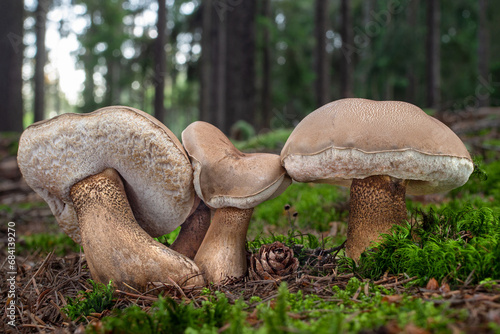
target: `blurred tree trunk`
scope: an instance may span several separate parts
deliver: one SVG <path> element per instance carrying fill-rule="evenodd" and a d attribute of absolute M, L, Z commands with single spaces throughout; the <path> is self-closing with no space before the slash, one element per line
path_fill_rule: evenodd
<path fill-rule="evenodd" d="M 247 0 L 234 7 L 232 11 L 226 14 L 227 24 L 226 28 L 227 34 L 227 51 L 226 62 L 227 66 L 226 75 L 227 84 L 226 95 L 227 98 L 225 115 L 226 119 L 224 130 L 225 133 L 229 133 L 232 125 L 239 120 L 244 120 L 255 127 L 255 97 L 256 93 L 255 82 L 255 30 L 256 0 Z"/>
<path fill-rule="evenodd" d="M 440 104 L 440 27 L 440 0 L 427 0 L 427 58 L 427 106 L 431 108 L 439 108 Z"/>
<path fill-rule="evenodd" d="M 374 10 L 375 4 L 375 0 L 364 0 L 363 3 L 362 12 L 363 16 L 363 20 L 362 27 L 367 27 L 373 19 L 371 12 Z M 369 96 L 370 88 L 369 76 L 365 75 L 359 76 L 359 86 L 357 87 L 357 91 L 360 96 Z M 370 63 L 371 51 L 371 47 L 367 47 L 362 50 L 359 55 L 360 59 L 360 63 Z"/>
<path fill-rule="evenodd" d="M 328 55 L 326 51 L 326 32 L 329 26 L 328 15 L 328 0 L 316 0 L 315 9 L 315 31 L 314 31 L 316 43 L 315 49 L 314 68 L 316 77 L 315 81 L 316 107 L 319 107 L 329 102 L 329 76 Z"/>
<path fill-rule="evenodd" d="M 340 66 L 341 86 L 341 97 L 353 97 L 352 80 L 353 69 L 352 58 L 344 57 L 341 58 Z M 354 45 L 353 36 L 353 29 L 351 21 L 351 9 L 349 0 L 341 0 L 341 10 L 342 24 L 341 29 L 342 43 L 349 45 Z"/>
<path fill-rule="evenodd" d="M 202 50 L 200 62 L 201 62 L 201 67 L 200 74 L 201 78 L 200 83 L 201 87 L 200 102 L 200 114 L 199 116 L 200 120 L 212 123 L 211 114 L 212 97 L 211 92 L 212 64 L 211 58 L 212 46 L 211 40 L 212 28 L 212 0 L 206 0 L 201 4 L 202 8 Z"/>
<path fill-rule="evenodd" d="M 262 62 L 262 71 L 261 104 L 261 128 L 270 128 L 271 118 L 272 99 L 271 70 L 271 55 L 270 34 L 270 30 L 269 26 L 273 20 L 271 12 L 270 0 L 262 0 L 260 16 L 265 20 L 266 25 L 263 29 Z"/>
<path fill-rule="evenodd" d="M 212 123 L 227 134 L 228 132 L 226 128 L 226 80 L 226 45 L 227 41 L 226 28 L 226 12 L 222 13 L 218 19 L 214 10 L 213 15 L 213 19 L 216 23 L 212 27 L 212 52 L 211 57 L 213 64 L 213 72 L 212 87 L 213 91 L 212 95 L 213 99 L 213 105 L 212 109 L 214 113 Z"/>
<path fill-rule="evenodd" d="M 23 50 L 23 27 L 24 5 L 23 1 L 0 1 L 0 78 L 0 102 L 0 115 L 2 120 L 0 123 L 0 131 L 17 131 L 19 132 L 23 130 L 23 111 L 22 88 L 23 81 L 22 76 Z"/>
<path fill-rule="evenodd" d="M 164 122 L 165 116 L 164 96 L 165 86 L 166 62 L 165 46 L 166 38 L 166 0 L 158 0 L 157 34 L 154 51 L 154 61 L 155 65 L 154 72 L 155 97 L 154 100 L 154 115 L 159 121 Z"/>
<path fill-rule="evenodd" d="M 256 2 L 253 0 L 228 3 L 216 2 L 203 2 L 203 22 L 204 30 L 202 44 L 202 69 L 201 73 L 202 87 L 200 108 L 200 116 L 217 127 L 226 134 L 229 135 L 231 127 L 237 120 L 244 120 L 253 125 L 255 124 L 255 31 Z"/>
<path fill-rule="evenodd" d="M 478 56 L 478 74 L 484 81 L 488 81 L 489 75 L 489 41 L 488 20 L 487 16 L 488 6 L 488 0 L 479 0 L 478 3 L 478 38 L 478 50 L 477 48 Z M 486 93 L 478 97 L 478 101 L 479 107 L 490 106 L 490 94 Z"/>
<path fill-rule="evenodd" d="M 46 23 L 49 4 L 50 0 L 38 0 L 38 3 L 35 14 L 36 20 L 35 28 L 36 38 L 36 48 L 37 50 L 35 58 L 34 83 L 34 121 L 36 122 L 44 119 L 45 105 L 45 74 L 44 69 L 46 62 L 46 48 L 45 43 L 46 27 Z"/>
<path fill-rule="evenodd" d="M 411 46 L 413 48 L 412 52 L 415 56 L 410 59 L 407 65 L 408 81 L 407 92 L 406 90 L 407 102 L 411 103 L 416 104 L 417 94 L 417 84 L 418 82 L 416 70 L 417 66 L 417 56 L 419 48 L 424 46 L 418 42 L 420 40 L 418 34 L 417 24 L 419 4 L 419 0 L 412 0 L 407 8 L 407 21 L 411 31 L 411 39 L 416 42 L 411 44 Z"/>

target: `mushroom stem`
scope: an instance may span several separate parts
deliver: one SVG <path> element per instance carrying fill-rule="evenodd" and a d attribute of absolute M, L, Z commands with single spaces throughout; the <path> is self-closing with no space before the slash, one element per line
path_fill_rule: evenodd
<path fill-rule="evenodd" d="M 218 283 L 229 277 L 240 277 L 245 275 L 247 270 L 247 264 L 245 248 L 246 236 L 249 223 L 253 209 L 239 209 L 234 207 L 218 208 L 213 217 L 211 224 L 203 241 L 194 259 L 208 282 Z"/>
<path fill-rule="evenodd" d="M 354 260 L 358 260 L 362 252 L 374 241 L 378 241 L 381 233 L 388 233 L 394 224 L 401 224 L 406 217 L 406 205 L 405 201 L 406 183 L 404 180 L 397 179 L 386 176 L 373 176 L 363 179 L 353 179 L 351 186 L 351 190 L 349 208 L 349 220 L 346 245 L 346 254 Z"/>
<path fill-rule="evenodd" d="M 170 247 L 171 249 L 192 259 L 194 258 L 200 246 L 204 239 L 210 224 L 211 215 L 210 210 L 202 200 L 199 204 L 193 214 L 188 217 L 185 222 L 181 225 L 181 229 L 176 239 Z"/>
<path fill-rule="evenodd" d="M 73 185 L 70 193 L 78 218 L 81 234 L 82 245 L 91 274 L 94 280 L 107 284 L 111 279 L 118 288 L 125 288 L 125 283 L 135 288 L 144 289 L 148 282 L 169 282 L 170 279 L 181 285 L 186 284 L 203 285 L 204 281 L 196 264 L 191 260 L 156 241 L 141 228 L 136 221 L 126 196 L 122 181 L 118 173 L 113 169 L 107 169 L 97 175 L 91 176 Z"/>

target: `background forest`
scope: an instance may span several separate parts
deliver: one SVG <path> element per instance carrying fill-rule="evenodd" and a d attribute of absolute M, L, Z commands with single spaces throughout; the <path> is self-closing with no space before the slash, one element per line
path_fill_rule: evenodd
<path fill-rule="evenodd" d="M 413 0 L 364 1 L 354 0 L 261 0 L 257 1 L 221 0 L 158 1 L 154 0 L 34 0 L 12 1 L 0 3 L 0 65 L 1 131 L 19 131 L 30 123 L 66 112 L 88 112 L 107 105 L 129 105 L 153 114 L 178 134 L 188 123 L 199 119 L 211 122 L 233 137 L 245 137 L 251 126 L 259 133 L 274 128 L 291 127 L 317 107 L 335 99 L 352 96 L 383 100 L 401 100 L 437 110 L 474 110 L 477 106 L 500 105 L 500 61 L 495 55 L 500 53 L 499 1 L 481 0 L 445 0 L 435 1 Z"/>
<path fill-rule="evenodd" d="M 63 333 L 302 333 L 500 333 L 500 111 L 500 1 L 486 0 L 147 0 L 0 0 L 0 221 L 0 333 L 58 332 Z M 126 105 L 146 111 L 165 123 L 178 136 L 194 120 L 208 121 L 227 133 L 241 152 L 270 152 L 279 154 L 293 127 L 306 115 L 325 103 L 345 97 L 410 101 L 441 120 L 461 138 L 474 159 L 475 171 L 466 185 L 444 194 L 406 197 L 408 222 L 396 227 L 356 262 L 346 257 L 343 248 L 349 221 L 349 189 L 326 184 L 294 183 L 281 195 L 255 207 L 247 236 L 249 275 L 221 283 L 189 288 L 163 283 L 144 293 L 122 291 L 93 282 L 81 247 L 61 231 L 49 206 L 25 183 L 17 164 L 19 133 L 31 123 L 69 112 L 90 112 L 109 105 Z M 272 263 L 266 259 L 276 242 L 281 242 L 294 260 L 286 274 L 280 269 L 275 276 L 265 276 L 255 263 Z M 179 228 L 157 240 L 169 247 L 179 234 Z M 15 257 L 16 269 L 7 269 L 7 259 Z M 11 314 L 6 305 L 16 304 Z"/>

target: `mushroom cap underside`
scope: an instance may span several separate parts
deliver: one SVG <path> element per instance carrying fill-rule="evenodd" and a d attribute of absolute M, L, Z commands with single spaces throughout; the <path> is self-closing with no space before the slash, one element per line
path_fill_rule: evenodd
<path fill-rule="evenodd" d="M 419 108 L 408 103 L 395 101 L 374 101 L 363 99 L 344 99 L 327 104 L 308 115 L 298 124 L 288 139 L 281 153 L 282 164 L 293 179 L 302 182 L 321 182 L 349 186 L 353 178 L 360 179 L 375 175 L 388 175 L 396 178 L 408 180 L 407 192 L 411 194 L 422 194 L 446 191 L 464 185 L 473 170 L 473 164 L 469 154 L 461 140 L 445 125 L 434 118 L 429 116 Z"/>
<path fill-rule="evenodd" d="M 228 207 L 234 207 L 242 209 L 252 208 L 264 201 L 279 195 L 292 183 L 281 164 L 280 157 L 274 154 L 259 153 L 249 154 L 240 152 L 221 131 L 209 123 L 199 121 L 191 124 L 182 133 L 183 144 L 191 159 L 194 170 L 194 186 L 197 194 L 207 205 L 213 208 Z"/>
<path fill-rule="evenodd" d="M 79 229 L 73 204 L 69 195 L 70 189 L 73 185 L 89 176 L 97 174 L 108 168 L 115 168 L 123 179 L 127 195 L 137 221 L 146 232 L 153 236 L 163 235 L 178 227 L 187 217 L 193 205 L 194 199 L 194 190 L 192 184 L 193 173 L 189 160 L 182 146 L 173 133 L 160 122 L 142 111 L 130 107 L 115 106 L 103 108 L 88 114 L 65 114 L 29 126 L 22 134 L 19 145 L 18 162 L 22 173 L 28 184 L 47 202 L 63 230 L 76 241 L 80 241 Z"/>

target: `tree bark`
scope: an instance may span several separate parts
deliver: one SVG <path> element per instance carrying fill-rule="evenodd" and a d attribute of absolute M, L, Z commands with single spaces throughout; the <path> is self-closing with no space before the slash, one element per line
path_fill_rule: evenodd
<path fill-rule="evenodd" d="M 315 9 L 315 38 L 316 42 L 314 64 L 316 77 L 315 81 L 316 107 L 319 107 L 329 102 L 329 76 L 328 55 L 326 51 L 326 32 L 328 28 L 328 0 L 316 0 Z"/>
<path fill-rule="evenodd" d="M 226 78 L 227 82 L 226 97 L 225 122 L 223 130 L 226 134 L 230 133 L 231 126 L 239 120 L 243 120 L 255 126 L 255 31 L 256 0 L 247 0 L 234 7 L 232 11 L 226 13 L 227 23 L 226 29 L 227 35 Z"/>
<path fill-rule="evenodd" d="M 229 132 L 226 126 L 226 68 L 226 45 L 227 41 L 226 22 L 226 13 L 224 12 L 221 17 L 214 26 L 217 27 L 213 31 L 213 45 L 215 46 L 213 50 L 212 59 L 214 63 L 214 73 L 213 86 L 214 92 L 212 96 L 214 97 L 214 108 L 213 106 L 214 113 L 213 117 L 214 121 L 213 123 L 220 129 L 227 134 Z"/>
<path fill-rule="evenodd" d="M 154 50 L 155 58 L 154 81 L 155 87 L 154 110 L 154 115 L 159 121 L 164 122 L 165 116 L 164 96 L 165 86 L 166 62 L 165 46 L 166 36 L 166 0 L 158 0 L 157 36 L 155 42 L 155 52 Z"/>
<path fill-rule="evenodd" d="M 478 63 L 478 73 L 479 77 L 487 81 L 489 74 L 489 40 L 488 21 L 487 17 L 488 5 L 488 0 L 479 0 L 478 3 L 478 24 L 478 47 L 477 51 Z M 478 107 L 490 106 L 490 93 L 478 96 Z"/>
<path fill-rule="evenodd" d="M 201 77 L 200 84 L 201 88 L 200 101 L 200 112 L 199 117 L 201 121 L 211 122 L 210 113 L 212 102 L 211 88 L 212 70 L 212 63 L 211 59 L 212 45 L 212 0 L 206 0 L 201 4 L 202 8 L 202 50 L 200 62 L 201 62 L 201 69 L 200 73 Z"/>
<path fill-rule="evenodd" d="M 45 74 L 44 69 L 46 62 L 46 49 L 45 45 L 46 25 L 47 14 L 48 12 L 49 0 L 38 0 L 38 3 L 35 15 L 36 15 L 36 23 L 35 27 L 36 33 L 36 48 L 37 50 L 35 58 L 34 85 L 34 121 L 36 122 L 44 119 L 45 105 Z"/>
<path fill-rule="evenodd" d="M 352 58 L 348 58 L 344 56 L 345 57 L 341 57 L 341 61 L 340 63 L 341 67 L 340 71 L 341 77 L 341 96 L 345 98 L 346 97 L 353 97 L 352 79 L 353 67 L 353 63 Z M 351 9 L 349 0 L 341 0 L 341 11 L 342 23 L 341 30 L 342 42 L 348 45 L 354 45 L 353 36 L 353 29 L 351 21 Z"/>
<path fill-rule="evenodd" d="M 427 0 L 427 56 L 427 106 L 431 108 L 439 108 L 440 104 L 440 0 Z"/>
<path fill-rule="evenodd" d="M 416 69 L 417 67 L 416 61 L 417 57 L 413 57 L 407 66 L 408 78 L 408 85 L 406 93 L 407 99 L 408 102 L 416 104 L 418 82 Z M 417 36 L 417 24 L 419 4 L 419 0 L 412 0 L 407 8 L 407 16 L 408 24 L 411 28 L 412 39 L 418 43 L 419 40 L 419 36 Z M 423 46 L 419 43 L 418 47 L 417 45 L 412 45 L 415 51 L 415 55 L 417 51 L 418 53 L 419 46 Z"/>
<path fill-rule="evenodd" d="M 23 29 L 24 1 L 0 1 L 0 78 L 0 102 L 0 115 L 2 120 L 0 123 L 0 131 L 23 131 L 23 125 L 22 74 L 23 52 Z"/>
<path fill-rule="evenodd" d="M 266 21 L 266 25 L 263 29 L 262 64 L 261 111 L 261 128 L 270 128 L 271 119 L 272 97 L 271 72 L 271 53 L 269 24 L 273 21 L 271 14 L 270 0 L 263 0 L 261 6 L 261 15 Z"/>

